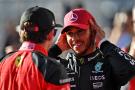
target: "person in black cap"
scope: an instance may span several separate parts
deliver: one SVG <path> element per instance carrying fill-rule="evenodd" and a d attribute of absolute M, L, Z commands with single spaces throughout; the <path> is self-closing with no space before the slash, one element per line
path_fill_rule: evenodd
<path fill-rule="evenodd" d="M 0 63 L 0 90 L 70 90 L 69 80 L 67 76 L 66 71 L 64 68 L 64 66 L 57 62 L 56 61 L 56 60 L 49 57 L 48 56 L 48 50 L 50 47 L 52 43 L 52 41 L 54 37 L 55 32 L 55 28 L 57 25 L 55 22 L 55 18 L 53 13 L 49 10 L 42 7 L 40 7 L 36 6 L 28 9 L 23 13 L 20 21 L 20 25 L 18 26 L 18 30 L 20 37 L 21 42 L 22 40 L 22 45 L 18 51 L 16 52 L 10 53 L 3 57 Z"/>
<path fill-rule="evenodd" d="M 120 90 L 120 87 L 128 82 L 131 78 L 135 76 L 135 59 L 131 56 L 123 51 L 122 50 L 105 39 L 105 34 L 104 32 L 99 26 L 96 22 L 95 18 L 86 10 L 82 8 L 78 8 L 72 10 L 65 15 L 64 20 L 64 27 L 62 30 L 60 37 L 56 43 L 49 51 L 49 56 L 56 58 L 59 58 L 60 62 L 64 64 L 67 70 L 69 78 L 71 78 L 71 83 L 70 81 L 71 86 L 71 90 Z M 67 50 L 72 49 L 74 53 L 68 53 L 66 59 L 65 57 L 66 60 L 61 59 L 58 55 Z"/>

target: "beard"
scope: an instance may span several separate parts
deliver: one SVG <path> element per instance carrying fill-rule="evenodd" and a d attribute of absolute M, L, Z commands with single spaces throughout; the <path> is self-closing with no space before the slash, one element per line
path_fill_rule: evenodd
<path fill-rule="evenodd" d="M 91 37 L 90 35 L 89 40 L 86 46 L 85 47 L 85 48 L 82 52 L 78 53 L 73 50 L 77 57 L 79 57 L 87 55 L 91 53 L 96 49 L 95 44 L 95 37 Z"/>

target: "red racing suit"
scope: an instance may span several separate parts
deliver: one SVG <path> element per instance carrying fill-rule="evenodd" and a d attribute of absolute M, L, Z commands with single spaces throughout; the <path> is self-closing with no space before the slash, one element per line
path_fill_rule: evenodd
<path fill-rule="evenodd" d="M 67 75 L 63 65 L 60 64 L 51 58 L 47 57 L 47 51 L 42 47 L 40 45 L 29 42 L 24 42 L 18 51 L 7 55 L 1 60 L 0 65 L 0 90 L 70 90 L 69 85 L 69 80 L 67 77 Z"/>
<path fill-rule="evenodd" d="M 129 85 L 129 90 L 135 90 L 135 76 L 134 78 L 130 80 Z"/>

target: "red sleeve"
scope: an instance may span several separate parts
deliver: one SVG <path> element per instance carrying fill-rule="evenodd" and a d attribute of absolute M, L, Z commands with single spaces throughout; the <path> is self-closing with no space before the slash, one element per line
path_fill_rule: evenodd
<path fill-rule="evenodd" d="M 135 77 L 131 79 L 130 82 L 129 86 L 129 90 L 135 90 Z"/>

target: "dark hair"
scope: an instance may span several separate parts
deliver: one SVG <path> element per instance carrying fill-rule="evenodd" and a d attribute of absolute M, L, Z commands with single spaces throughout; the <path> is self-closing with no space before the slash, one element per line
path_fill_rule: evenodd
<path fill-rule="evenodd" d="M 91 46 L 94 46 L 96 37 L 96 30 L 92 29 L 94 28 L 89 28 L 90 34 L 90 38 Z"/>
<path fill-rule="evenodd" d="M 44 42 L 45 38 L 46 40 L 46 36 L 47 36 L 49 32 L 46 32 L 47 30 L 40 30 L 42 28 L 40 28 L 36 25 L 34 25 L 30 22 L 26 21 L 28 22 L 23 23 L 23 25 L 19 27 L 21 27 L 20 30 L 21 28 L 20 41 L 22 42 L 26 41 L 30 41 L 36 43 L 40 43 Z M 48 30 L 49 31 L 50 31 L 52 30 Z"/>

